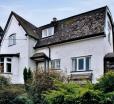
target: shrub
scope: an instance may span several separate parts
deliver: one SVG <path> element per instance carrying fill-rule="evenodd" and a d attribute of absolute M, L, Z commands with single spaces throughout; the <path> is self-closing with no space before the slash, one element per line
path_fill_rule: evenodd
<path fill-rule="evenodd" d="M 4 88 L 2 87 L 9 85 L 10 84 L 10 80 L 7 78 L 3 76 L 0 76 L 0 87 Z"/>
<path fill-rule="evenodd" d="M 108 92 L 110 93 L 106 93 L 105 92 L 104 97 L 102 100 L 102 104 L 114 104 L 114 92 Z"/>
<path fill-rule="evenodd" d="M 43 97 L 44 95 L 45 101 L 49 104 L 87 104 L 85 103 L 90 104 L 101 104 L 101 98 L 104 98 L 101 96 L 103 96 L 101 91 L 93 90 L 93 88 L 92 84 L 88 83 L 87 85 L 83 86 L 81 86 L 73 82 L 65 83 L 60 82 L 56 81 L 55 85 L 57 89 L 53 90 L 51 90 L 44 92 Z"/>
<path fill-rule="evenodd" d="M 44 96 L 46 101 L 47 101 L 48 104 L 75 104 L 77 97 L 80 93 L 81 87 L 75 83 L 72 82 L 68 83 L 64 83 L 57 81 L 56 80 L 55 85 L 57 89 L 55 90 L 46 91 L 43 95 Z"/>
<path fill-rule="evenodd" d="M 31 81 L 32 77 L 32 73 L 30 67 L 28 70 L 27 77 L 28 81 L 30 79 Z"/>
<path fill-rule="evenodd" d="M 24 82 L 26 83 L 27 82 L 27 78 L 29 77 L 27 77 L 28 71 L 27 73 L 27 68 L 25 67 L 23 72 Z"/>
<path fill-rule="evenodd" d="M 1 89 L 0 90 L 0 104 L 15 104 L 11 101 L 13 101 L 13 99 L 16 99 L 14 98 L 21 94 L 25 93 L 25 92 L 24 88 L 16 85 L 13 85 L 9 84 L 9 86 L 6 86 Z"/>
<path fill-rule="evenodd" d="M 31 83 L 32 79 L 33 78 L 32 73 L 30 69 L 31 68 L 27 69 L 25 66 L 23 73 L 23 74 L 25 85 L 29 83 Z"/>
<path fill-rule="evenodd" d="M 28 93 L 32 98 L 35 104 L 44 104 L 45 102 L 43 96 L 42 98 L 42 93 L 45 91 L 49 90 L 56 89 L 56 86 L 54 84 L 54 79 L 55 81 L 57 77 L 58 80 L 59 76 L 59 75 L 58 71 L 57 73 L 53 71 L 47 71 L 49 72 L 38 70 L 36 70 L 33 75 L 34 77 L 33 78 L 33 82 L 31 84 L 27 84 L 27 87 L 26 88 Z"/>
<path fill-rule="evenodd" d="M 79 97 L 79 102 L 82 104 L 101 104 L 100 101 L 101 103 L 101 99 L 102 93 L 101 92 L 92 90 L 89 90 L 87 91 Z"/>
<path fill-rule="evenodd" d="M 29 98 L 27 94 L 22 94 L 24 95 L 20 95 L 16 97 L 13 101 L 14 104 L 33 104 L 33 101 Z"/>
<path fill-rule="evenodd" d="M 109 92 L 110 92 L 114 91 L 114 72 L 111 72 L 111 71 L 107 73 L 99 79 L 97 84 L 95 84 L 95 89 L 98 89 L 106 93 Z"/>
<path fill-rule="evenodd" d="M 10 91 L 11 90 L 2 90 L 4 91 L 0 91 L 0 104 L 13 104 L 13 102 L 12 102 L 14 98 L 18 95 L 18 93 Z"/>

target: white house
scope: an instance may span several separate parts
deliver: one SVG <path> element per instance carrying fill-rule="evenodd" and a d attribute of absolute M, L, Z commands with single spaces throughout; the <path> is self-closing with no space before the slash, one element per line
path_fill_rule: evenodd
<path fill-rule="evenodd" d="M 41 27 L 37 27 L 33 25 L 12 11 L 10 15 L 4 30 L 4 36 L 1 43 L 0 52 L 0 68 L 1 74 L 11 78 L 12 83 L 23 83 L 23 70 L 25 67 L 29 68 L 29 67 L 33 70 L 38 69 L 42 69 L 49 70 L 47 69 L 51 68 L 54 70 L 59 70 L 64 72 L 69 76 L 71 80 L 81 80 L 85 79 L 90 80 L 94 83 L 96 82 L 97 78 L 98 78 L 103 75 L 105 71 L 109 68 L 110 64 L 114 62 L 113 45 L 113 22 L 111 14 L 107 6 L 104 7 L 77 15 L 67 18 L 60 20 L 55 19 L 54 17 L 52 22 Z"/>

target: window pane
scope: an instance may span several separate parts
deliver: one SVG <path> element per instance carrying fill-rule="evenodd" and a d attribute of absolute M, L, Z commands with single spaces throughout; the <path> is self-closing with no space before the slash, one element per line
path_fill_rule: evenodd
<path fill-rule="evenodd" d="M 16 43 L 16 34 L 13 34 L 9 36 L 9 45 L 15 45 Z"/>
<path fill-rule="evenodd" d="M 16 35 L 11 36 L 13 37 L 13 41 L 12 39 L 14 45 L 15 43 L 16 45 Z"/>
<path fill-rule="evenodd" d="M 90 70 L 90 57 L 86 57 L 86 70 Z"/>
<path fill-rule="evenodd" d="M 78 66 L 79 70 L 84 70 L 84 59 L 78 59 L 79 63 L 78 61 Z"/>
<path fill-rule="evenodd" d="M 51 68 L 54 68 L 55 67 L 54 60 L 52 60 L 51 63 Z"/>
<path fill-rule="evenodd" d="M 77 69 L 77 59 L 75 58 L 73 59 L 72 60 L 72 71 L 76 71 Z"/>
<path fill-rule="evenodd" d="M 53 31 L 53 27 L 49 28 L 48 29 L 48 36 L 50 36 L 54 34 Z"/>
<path fill-rule="evenodd" d="M 54 68 L 60 69 L 60 60 L 58 60 L 60 59 L 56 60 L 56 67 Z"/>
<path fill-rule="evenodd" d="M 0 63 L 0 73 L 4 73 L 4 63 Z"/>
<path fill-rule="evenodd" d="M 11 62 L 11 58 L 7 58 L 7 61 L 10 62 Z"/>
<path fill-rule="evenodd" d="M 56 60 L 52 60 L 51 64 L 51 68 L 58 69 L 60 69 L 60 59 L 54 59 Z"/>
<path fill-rule="evenodd" d="M 7 72 L 11 72 L 11 63 L 7 63 Z"/>
<path fill-rule="evenodd" d="M 47 37 L 47 29 L 43 29 L 45 30 L 42 30 L 42 37 Z"/>
<path fill-rule="evenodd" d="M 4 62 L 4 58 L 0 58 L 0 62 Z"/>

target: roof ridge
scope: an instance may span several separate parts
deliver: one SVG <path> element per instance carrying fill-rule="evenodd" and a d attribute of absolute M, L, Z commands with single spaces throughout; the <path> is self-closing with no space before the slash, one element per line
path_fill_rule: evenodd
<path fill-rule="evenodd" d="M 109 7 L 107 5 L 99 8 L 98 8 L 88 11 L 77 14 L 72 16 L 61 19 L 56 21 L 56 22 L 60 22 L 74 17 L 83 15 L 89 13 L 94 12 L 92 11 L 97 11 L 103 9 L 107 9 Z M 37 27 L 40 28 L 51 24 L 52 23 L 48 23 L 48 24 Z"/>

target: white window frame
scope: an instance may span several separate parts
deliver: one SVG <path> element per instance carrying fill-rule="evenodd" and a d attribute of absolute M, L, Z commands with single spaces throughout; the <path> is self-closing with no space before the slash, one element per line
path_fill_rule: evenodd
<path fill-rule="evenodd" d="M 11 73 L 12 72 L 12 58 L 10 57 L 6 57 L 6 68 L 6 73 Z M 7 68 L 7 64 L 11 64 L 11 72 L 8 72 Z M 7 60 L 8 58 L 11 59 L 11 61 L 9 61 Z"/>
<path fill-rule="evenodd" d="M 54 35 L 54 27 L 48 27 L 50 28 L 43 29 L 42 32 L 42 38 L 43 38 Z M 51 28 L 51 34 L 49 34 L 50 32 L 49 33 L 50 30 Z"/>
<path fill-rule="evenodd" d="M 77 71 L 85 71 L 86 70 L 85 67 L 86 66 L 85 63 L 85 57 L 80 57 L 78 58 L 77 59 Z M 84 62 L 83 66 L 83 69 L 79 69 L 79 60 L 82 59 L 83 59 L 83 64 Z"/>
<path fill-rule="evenodd" d="M 54 69 L 60 69 L 61 65 L 61 60 L 59 59 L 53 59 L 55 60 L 51 60 L 51 68 Z M 57 60 L 59 63 L 59 65 L 57 65 Z M 53 64 L 55 65 L 52 65 Z M 58 68 L 58 66 L 59 66 L 59 67 Z"/>
<path fill-rule="evenodd" d="M 16 33 L 15 33 L 13 34 L 12 34 L 9 36 L 8 43 L 9 46 L 16 45 Z"/>
<path fill-rule="evenodd" d="M 77 71 L 85 71 L 92 70 L 91 69 L 91 56 L 84 56 L 82 57 L 73 57 L 72 60 L 72 71 L 76 72 Z M 82 59 L 83 59 L 84 63 L 83 65 L 83 69 L 80 70 L 79 67 L 79 60 Z M 86 58 L 89 57 L 90 58 L 89 61 L 89 69 L 87 70 L 86 67 Z M 75 65 L 73 65 L 73 60 L 75 60 L 76 67 L 75 69 Z"/>
<path fill-rule="evenodd" d="M 4 63 L 4 67 L 3 71 L 5 72 L 2 73 L 12 73 L 12 59 L 11 57 L 2 57 L 0 57 L 5 59 L 3 60 L 5 61 L 1 62 L 0 63 Z M 7 69 L 7 63 L 11 64 L 11 72 L 8 72 Z M 10 58 L 11 60 L 11 61 L 7 61 L 8 58 Z"/>

